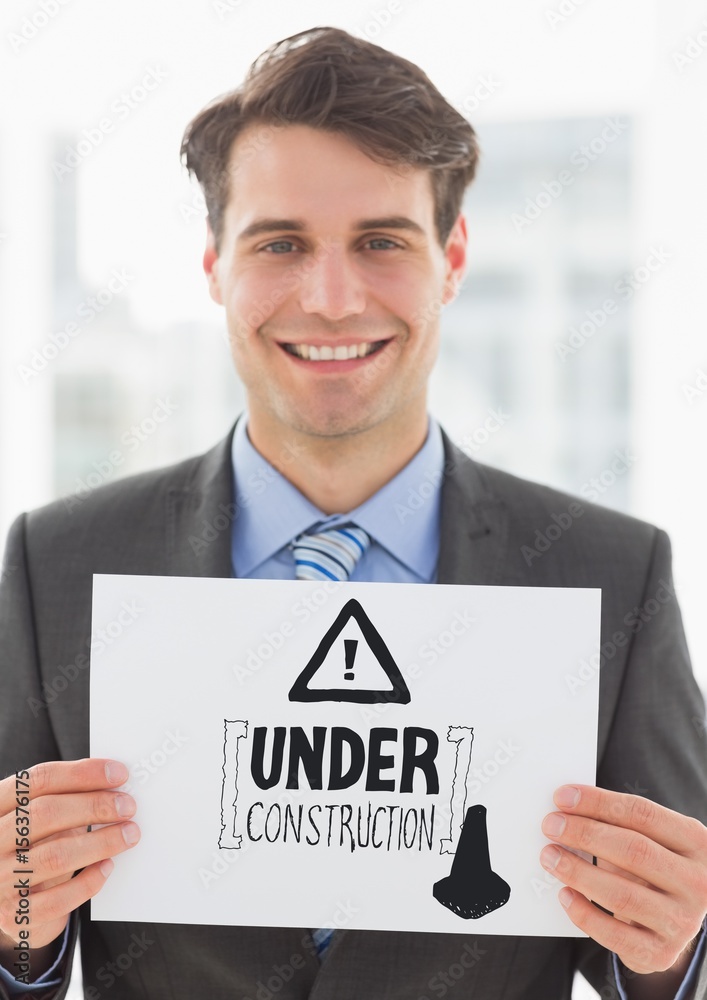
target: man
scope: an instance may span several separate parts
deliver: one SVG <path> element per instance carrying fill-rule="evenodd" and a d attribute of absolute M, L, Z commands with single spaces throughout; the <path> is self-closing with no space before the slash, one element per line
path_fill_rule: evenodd
<path fill-rule="evenodd" d="M 210 218 L 204 264 L 211 296 L 225 307 L 234 361 L 247 390 L 248 412 L 228 438 L 205 456 L 97 490 L 70 514 L 61 502 L 17 519 L 10 536 L 0 609 L 3 679 L 1 757 L 3 773 L 18 771 L 0 783 L 0 911 L 4 965 L 10 971 L 19 936 L 15 808 L 19 780 L 29 785 L 32 875 L 31 978 L 47 973 L 35 995 L 65 995 L 66 966 L 81 923 L 85 996 L 158 998 L 267 996 L 273 971 L 288 962 L 293 975 L 280 979 L 279 997 L 335 998 L 444 996 L 456 983 L 447 972 L 472 950 L 458 997 L 569 998 L 574 969 L 580 968 L 603 996 L 619 996 L 614 977 L 620 974 L 629 998 L 673 998 L 680 987 L 707 998 L 700 929 L 707 907 L 707 780 L 704 743 L 694 723 L 705 711 L 691 673 L 670 576 L 669 542 L 663 532 L 637 520 L 577 502 L 573 525 L 538 559 L 523 556 L 529 538 L 567 510 L 573 498 L 470 462 L 426 415 L 426 386 L 438 347 L 440 307 L 452 299 L 464 272 L 467 235 L 460 204 L 478 157 L 474 133 L 415 65 L 338 30 L 321 28 L 286 39 L 256 61 L 242 89 L 208 106 L 187 128 L 182 152 L 204 188 Z M 84 904 L 110 877 L 111 858 L 140 840 L 133 797 L 116 791 L 128 777 L 122 763 L 85 759 L 88 753 L 87 678 L 92 573 L 118 573 L 291 578 L 348 561 L 342 579 L 603 588 L 602 638 L 616 641 L 602 672 L 598 786 L 566 786 L 556 792 L 557 811 L 545 820 L 543 863 L 565 886 L 559 899 L 589 940 L 340 931 L 320 957 L 308 929 L 93 923 Z M 404 531 L 393 515 L 396 497 L 435 472 L 442 487 Z M 626 631 L 626 615 L 656 593 L 662 610 L 647 624 Z M 76 667 L 66 691 L 47 705 L 41 691 L 60 665 Z M 253 484 L 264 467 L 270 484 L 255 505 Z M 600 859 L 594 867 L 565 848 L 579 848 Z M 629 790 L 642 779 L 653 802 Z M 344 556 L 342 533 L 361 550 Z"/>

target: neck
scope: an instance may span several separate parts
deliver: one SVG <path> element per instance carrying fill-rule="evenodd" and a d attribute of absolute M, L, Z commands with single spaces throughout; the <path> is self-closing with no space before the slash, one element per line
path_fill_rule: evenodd
<path fill-rule="evenodd" d="M 326 514 L 345 513 L 358 507 L 401 471 L 422 447 L 427 436 L 428 418 L 424 410 L 414 418 L 389 422 L 361 432 L 333 437 L 316 436 L 279 425 L 275 426 L 251 413 L 249 417 L 248 436 L 256 450 L 317 507 Z"/>

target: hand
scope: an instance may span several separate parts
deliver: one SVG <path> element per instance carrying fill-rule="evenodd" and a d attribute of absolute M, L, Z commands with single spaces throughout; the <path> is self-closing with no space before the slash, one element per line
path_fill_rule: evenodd
<path fill-rule="evenodd" d="M 40 763 L 23 774 L 29 789 L 16 789 L 16 778 L 14 774 L 0 781 L 0 947 L 6 949 L 19 941 L 19 930 L 29 930 L 29 948 L 41 948 L 57 938 L 64 930 L 69 914 L 101 889 L 113 867 L 112 857 L 139 841 L 139 829 L 134 822 L 119 822 L 135 813 L 136 804 L 130 795 L 111 790 L 128 780 L 128 770 L 122 763 L 96 758 L 86 758 L 80 761 Z M 16 853 L 21 827 L 16 822 L 16 806 L 23 794 L 28 795 L 30 850 L 21 849 L 30 858 L 27 866 L 17 862 Z M 29 877 L 31 897 L 30 924 L 18 924 L 15 919 L 20 898 L 16 882 Z M 88 825 L 111 824 L 91 832 L 87 832 Z M 25 867 L 32 870 L 28 877 L 14 872 Z M 73 873 L 83 869 L 74 879 Z"/>
<path fill-rule="evenodd" d="M 641 974 L 665 971 L 677 963 L 686 947 L 699 932 L 707 907 L 707 828 L 702 823 L 636 795 L 621 793 L 584 785 L 557 788 L 553 799 L 562 812 L 549 814 L 543 822 L 543 833 L 557 845 L 578 849 L 598 859 L 596 866 L 557 846 L 546 846 L 541 853 L 541 864 L 569 888 L 563 888 L 558 896 L 574 924 L 603 946 L 617 954 L 625 967 Z M 604 913 L 590 901 L 597 903 L 612 913 Z"/>

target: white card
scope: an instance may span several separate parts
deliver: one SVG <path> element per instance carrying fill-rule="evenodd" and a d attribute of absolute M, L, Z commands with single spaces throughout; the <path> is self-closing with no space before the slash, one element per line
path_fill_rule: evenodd
<path fill-rule="evenodd" d="M 138 845 L 115 858 L 116 869 L 92 903 L 92 919 L 267 926 L 321 927 L 523 935 L 581 936 L 556 899 L 561 884 L 542 870 L 538 855 L 547 841 L 540 828 L 556 787 L 567 782 L 595 784 L 599 676 L 582 668 L 599 646 L 600 590 L 583 589 L 339 583 L 130 576 L 94 576 L 91 670 L 91 755 L 118 759 L 127 764 L 142 837 Z"/>

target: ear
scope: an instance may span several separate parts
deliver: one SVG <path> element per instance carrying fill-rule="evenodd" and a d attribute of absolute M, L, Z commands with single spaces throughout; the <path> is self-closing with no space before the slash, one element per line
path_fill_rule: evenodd
<path fill-rule="evenodd" d="M 445 278 L 442 302 L 446 304 L 454 299 L 458 293 L 459 286 L 463 280 L 466 267 L 467 230 L 465 216 L 460 213 L 447 239 L 444 250 L 445 262 Z"/>
<path fill-rule="evenodd" d="M 206 246 L 203 257 L 203 268 L 207 278 L 209 292 L 212 299 L 217 303 L 223 305 L 220 286 L 219 273 L 219 268 L 220 260 L 213 232 L 208 217 L 206 221 L 207 229 L 207 235 Z"/>

